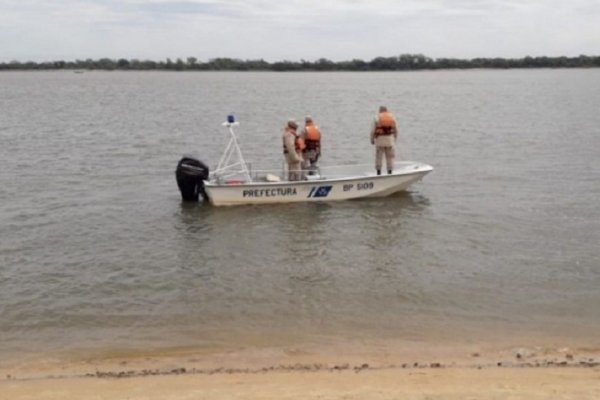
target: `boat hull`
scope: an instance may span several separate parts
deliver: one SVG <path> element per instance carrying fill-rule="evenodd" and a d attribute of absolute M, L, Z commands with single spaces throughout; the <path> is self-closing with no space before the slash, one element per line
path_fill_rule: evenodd
<path fill-rule="evenodd" d="M 419 163 L 414 163 L 396 170 L 391 174 L 378 176 L 373 173 L 367 173 L 340 178 L 277 182 L 259 182 L 228 184 L 221 184 L 205 181 L 204 188 L 210 203 L 215 206 L 226 206 L 250 204 L 268 204 L 279 203 L 335 201 L 369 197 L 383 197 L 404 190 L 433 170 L 430 165 Z"/>

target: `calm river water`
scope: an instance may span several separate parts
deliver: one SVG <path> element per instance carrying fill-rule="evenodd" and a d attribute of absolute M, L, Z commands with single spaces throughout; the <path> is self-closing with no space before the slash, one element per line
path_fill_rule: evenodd
<path fill-rule="evenodd" d="M 314 73 L 2 72 L 0 80 L 0 357 L 59 351 L 157 350 L 179 346 L 254 345 L 258 342 L 284 344 L 348 338 L 399 338 L 432 341 L 477 340 L 493 335 L 534 334 L 588 340 L 600 332 L 600 70 L 570 70 L 447 71 L 391 73 Z M 372 163 L 374 151 L 368 140 L 369 125 L 380 103 L 387 105 L 400 121 L 400 158 L 429 162 L 436 170 L 406 193 L 388 198 L 334 203 L 221 208 L 181 203 L 173 173 L 181 154 L 192 153 L 214 167 L 226 143 L 227 133 L 219 124 L 233 111 L 240 122 L 241 147 L 254 168 L 282 165 L 280 133 L 285 119 L 312 114 L 324 132 L 323 164 Z"/>

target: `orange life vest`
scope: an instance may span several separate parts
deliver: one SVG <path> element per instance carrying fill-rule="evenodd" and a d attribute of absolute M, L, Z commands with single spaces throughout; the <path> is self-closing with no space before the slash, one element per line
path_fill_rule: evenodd
<path fill-rule="evenodd" d="M 296 152 L 300 152 L 306 148 L 306 146 L 305 141 L 294 132 L 290 131 L 290 133 L 294 135 L 295 139 L 294 141 L 294 145 Z M 288 154 L 288 152 L 287 148 L 285 144 L 285 140 L 284 139 L 283 146 L 283 152 L 284 154 Z"/>
<path fill-rule="evenodd" d="M 305 149 L 306 148 L 306 144 L 304 139 L 303 139 L 297 135 L 294 136 L 296 136 L 295 141 L 295 147 L 296 151 L 301 151 Z"/>
<path fill-rule="evenodd" d="M 382 135 L 392 135 L 393 131 L 396 126 L 395 120 L 392 114 L 386 111 L 387 112 L 382 112 L 378 114 L 378 119 L 375 130 L 375 137 Z"/>
<path fill-rule="evenodd" d="M 305 144 L 307 150 L 318 150 L 320 146 L 321 133 L 318 127 L 312 123 L 305 125 Z"/>

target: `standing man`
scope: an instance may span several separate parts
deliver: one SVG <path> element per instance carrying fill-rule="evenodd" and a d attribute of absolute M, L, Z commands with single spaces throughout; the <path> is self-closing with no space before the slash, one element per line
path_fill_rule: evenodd
<path fill-rule="evenodd" d="M 283 151 L 288 167 L 288 181 L 295 181 L 300 180 L 301 176 L 302 151 L 304 147 L 300 138 L 296 132 L 298 125 L 294 120 L 289 120 L 283 130 Z"/>
<path fill-rule="evenodd" d="M 381 175 L 382 158 L 385 153 L 386 161 L 386 165 L 388 174 L 391 174 L 393 170 L 395 154 L 395 142 L 397 138 L 397 125 L 394 117 L 384 105 L 379 108 L 379 112 L 375 120 L 370 135 L 370 142 L 376 146 L 375 166 L 376 166 L 377 175 Z"/>
<path fill-rule="evenodd" d="M 303 151 L 304 165 L 304 169 L 309 170 L 308 175 L 313 175 L 317 169 L 317 165 L 316 164 L 321 154 L 321 133 L 319 128 L 310 116 L 305 116 L 305 126 L 302 130 L 300 136 L 304 141 L 305 147 Z"/>

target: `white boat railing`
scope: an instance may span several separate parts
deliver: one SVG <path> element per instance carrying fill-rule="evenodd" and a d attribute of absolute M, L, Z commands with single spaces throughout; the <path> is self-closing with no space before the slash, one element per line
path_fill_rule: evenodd
<path fill-rule="evenodd" d="M 284 168 L 253 170 L 248 168 L 245 174 L 239 171 L 223 169 L 217 172 L 211 174 L 210 181 L 221 184 L 235 184 L 257 182 L 295 182 L 287 180 L 289 172 Z M 303 169 L 301 171 L 301 181 L 314 180 L 329 180 L 366 177 L 375 175 L 375 170 L 373 164 L 354 164 L 352 165 L 324 166 L 320 167 L 313 171 Z M 401 172 L 411 172 L 423 164 L 410 161 L 399 161 L 394 164 L 394 170 L 396 173 Z"/>

